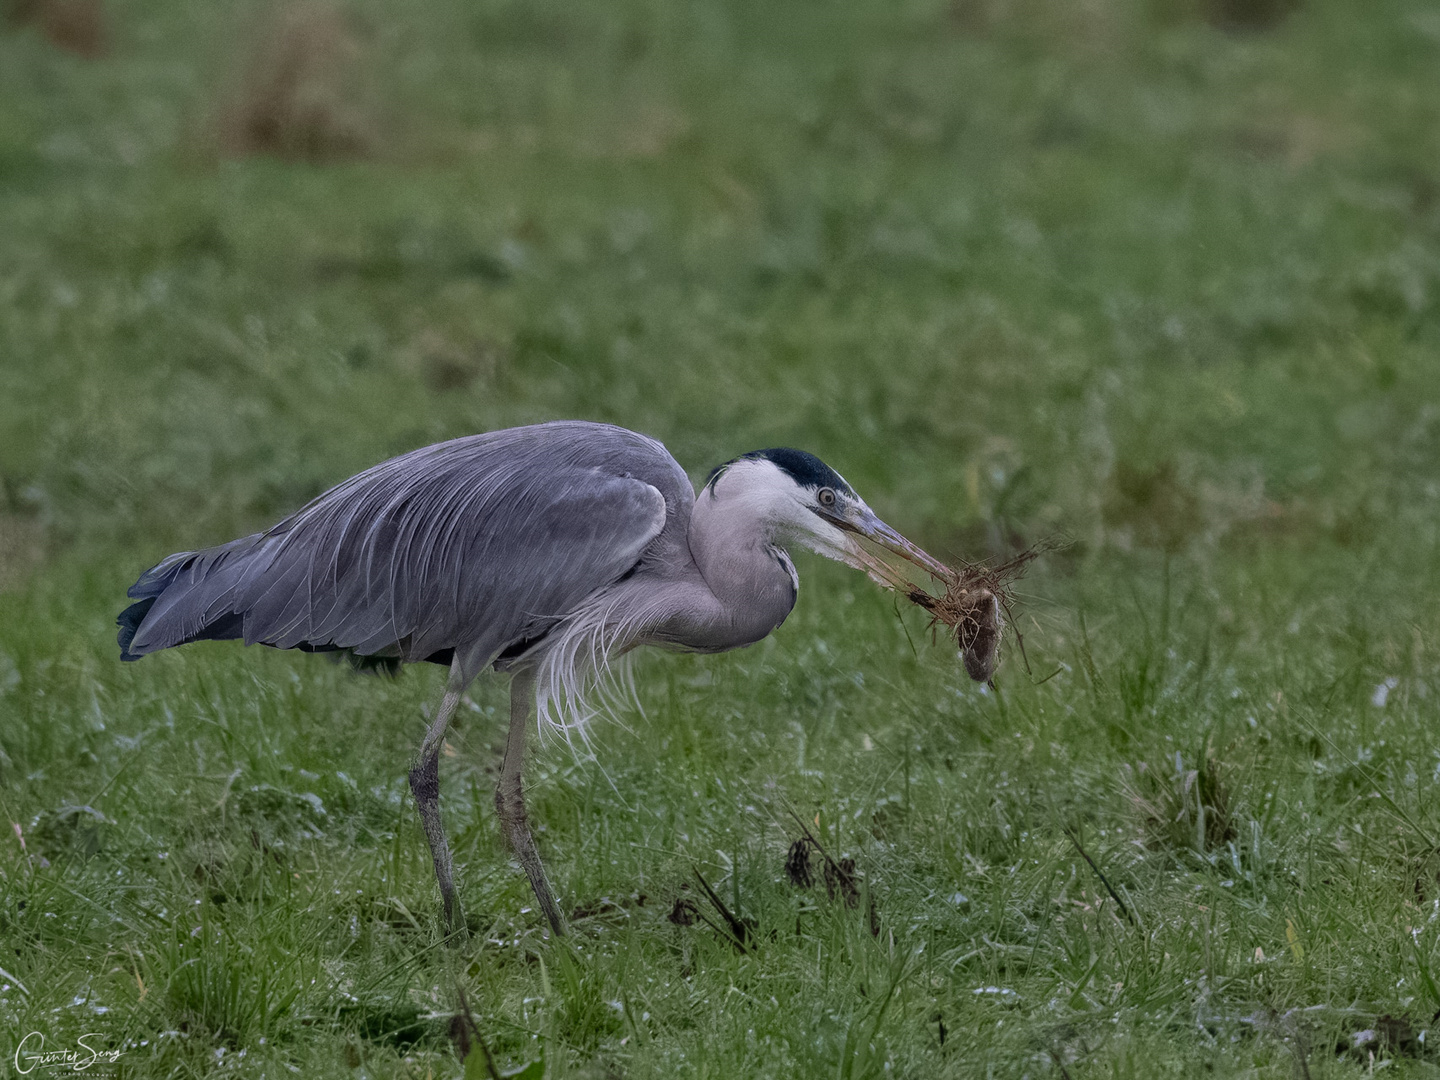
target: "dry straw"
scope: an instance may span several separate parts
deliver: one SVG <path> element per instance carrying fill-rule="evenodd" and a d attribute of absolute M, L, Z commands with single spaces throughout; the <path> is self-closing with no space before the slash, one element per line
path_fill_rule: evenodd
<path fill-rule="evenodd" d="M 86 59 L 97 59 L 108 52 L 109 35 L 103 0 L 12 0 L 6 9 L 9 23 L 16 26 L 35 25 L 51 44 Z"/>
<path fill-rule="evenodd" d="M 251 48 L 217 113 L 215 135 L 220 152 L 231 156 L 266 155 L 294 160 L 319 161 L 369 157 L 375 152 L 378 140 L 365 101 L 361 44 L 343 10 L 330 2 L 315 2 L 276 5 L 260 18 Z"/>

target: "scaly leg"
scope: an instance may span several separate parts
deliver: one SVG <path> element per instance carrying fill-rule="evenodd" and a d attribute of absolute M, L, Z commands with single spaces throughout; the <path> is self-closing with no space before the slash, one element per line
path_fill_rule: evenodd
<path fill-rule="evenodd" d="M 425 735 L 414 766 L 409 770 L 409 781 L 431 851 L 437 880 L 442 898 L 446 928 L 455 944 L 461 943 L 469 936 L 453 880 L 453 861 L 442 823 L 439 804 L 438 756 L 450 721 L 464 691 L 465 682 L 457 659 L 452 666 L 445 694 L 436 718 Z"/>
<path fill-rule="evenodd" d="M 520 669 L 513 674 L 511 685 L 511 718 L 501 776 L 496 793 L 496 807 L 504 833 L 529 879 L 540 906 L 557 937 L 566 933 L 566 924 L 547 878 L 528 825 L 522 790 L 522 776 L 526 737 L 531 711 L 535 680 L 532 670 Z"/>

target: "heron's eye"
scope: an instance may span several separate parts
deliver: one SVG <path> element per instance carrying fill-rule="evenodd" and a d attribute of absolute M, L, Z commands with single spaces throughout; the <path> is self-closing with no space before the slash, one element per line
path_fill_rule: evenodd
<path fill-rule="evenodd" d="M 821 488 L 817 493 L 817 497 L 819 504 L 823 507 L 829 508 L 834 506 L 836 501 L 836 496 L 834 491 L 829 488 Z"/>

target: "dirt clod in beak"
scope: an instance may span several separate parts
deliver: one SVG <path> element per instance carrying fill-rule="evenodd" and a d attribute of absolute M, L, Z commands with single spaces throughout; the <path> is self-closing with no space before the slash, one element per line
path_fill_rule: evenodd
<path fill-rule="evenodd" d="M 938 596 L 913 585 L 906 594 L 909 600 L 928 611 L 932 615 L 931 630 L 945 626 L 960 648 L 966 673 L 977 682 L 988 682 L 994 674 L 1005 621 L 1011 602 L 1009 587 L 1023 575 L 1027 566 L 1043 552 L 1045 545 L 1036 545 L 997 565 L 963 564 L 959 569 L 944 567 L 948 573 L 942 577 L 946 588 L 943 595 Z"/>
<path fill-rule="evenodd" d="M 841 526 L 857 533 L 876 550 L 856 542 L 841 560 L 866 572 L 874 582 L 903 596 L 932 614 L 931 632 L 944 625 L 957 642 L 967 674 L 977 682 L 989 682 L 996 668 L 999 647 L 1012 604 L 1011 587 L 1024 574 L 1029 564 L 1046 552 L 1067 546 L 1063 539 L 1042 541 L 999 563 L 961 563 L 958 568 L 944 564 L 877 519 L 867 527 Z M 912 581 L 897 564 L 880 557 L 880 552 L 896 555 L 924 571 L 945 586 L 944 594 L 938 596 Z M 1017 632 L 1016 639 L 1024 656 L 1023 642 Z"/>

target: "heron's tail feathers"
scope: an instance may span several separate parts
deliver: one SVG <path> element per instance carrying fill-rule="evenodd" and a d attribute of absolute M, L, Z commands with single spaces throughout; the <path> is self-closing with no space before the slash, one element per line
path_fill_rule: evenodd
<path fill-rule="evenodd" d="M 155 597 L 148 597 L 126 607 L 118 616 L 117 623 L 119 627 L 118 642 L 120 649 L 120 660 L 128 662 L 138 660 L 141 655 L 130 652 L 130 647 L 137 631 L 155 601 Z"/>
<path fill-rule="evenodd" d="M 183 552 L 172 555 L 145 572 L 126 594 L 135 601 L 118 615 L 120 660 L 132 662 L 156 650 L 200 640 L 231 639 L 243 636 L 243 615 L 215 602 L 223 591 L 214 573 L 236 548 L 253 546 L 256 537 L 250 537 L 200 552 Z"/>
<path fill-rule="evenodd" d="M 325 653 L 359 672 L 394 675 L 405 658 L 401 642 L 385 639 L 383 610 L 346 640 L 336 642 L 335 626 L 314 627 L 312 592 L 306 588 L 306 565 L 298 555 L 282 560 L 277 545 L 269 534 L 255 534 L 204 551 L 175 553 L 143 574 L 127 593 L 134 602 L 121 612 L 117 620 L 121 660 L 132 661 L 159 650 L 196 641 L 242 639 L 278 647 Z M 412 657 L 450 666 L 454 649 L 445 648 Z M 331 590 L 326 615 L 344 609 Z M 355 647 L 357 636 L 369 647 Z"/>

